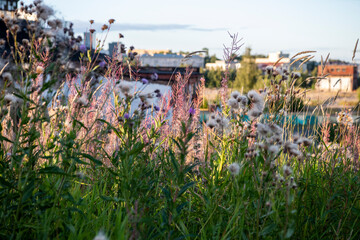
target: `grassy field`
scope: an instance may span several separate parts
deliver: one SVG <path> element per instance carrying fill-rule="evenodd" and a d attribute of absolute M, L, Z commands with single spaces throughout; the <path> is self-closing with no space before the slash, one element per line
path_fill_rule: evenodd
<path fill-rule="evenodd" d="M 284 72 L 280 75 L 271 74 L 276 68 L 270 70 L 269 77 L 273 80 L 266 93 L 253 90 L 246 93 L 228 91 L 226 76 L 219 91 L 222 110 L 213 112 L 206 123 L 200 124 L 199 114 L 202 98 L 195 98 L 184 89 L 190 76 L 177 74 L 172 93 L 168 95 L 157 90 L 147 92 L 148 81 L 136 76 L 136 58 L 131 54 L 102 59 L 100 54 L 101 42 L 95 50 L 86 49 L 74 36 L 71 28 L 64 31 L 63 26 L 52 17 L 52 10 L 40 3 L 33 7 L 41 20 L 29 26 L 29 39 L 19 39 L 17 33 L 19 26 L 16 21 L 4 19 L 10 30 L 5 47 L 9 46 L 10 54 L 1 61 L 0 98 L 0 239 L 253 239 L 360 239 L 359 127 L 353 122 L 351 111 L 343 110 L 338 115 L 336 124 L 325 121 L 313 128 L 314 135 L 305 137 L 294 133 L 294 125 L 289 121 L 281 122 L 279 117 L 290 114 L 301 97 L 293 83 L 298 75 Z M 233 44 L 227 49 L 229 58 L 240 49 L 233 34 Z M 140 87 L 136 88 L 122 78 L 127 70 Z M 204 79 L 197 85 L 197 96 L 203 96 Z M 102 34 L 106 36 L 114 20 L 110 20 L 103 28 Z M 51 28 L 51 33 L 43 30 L 45 21 Z M 139 102 L 138 106 L 131 107 L 134 101 Z M 15 42 L 10 49 L 11 39 Z"/>

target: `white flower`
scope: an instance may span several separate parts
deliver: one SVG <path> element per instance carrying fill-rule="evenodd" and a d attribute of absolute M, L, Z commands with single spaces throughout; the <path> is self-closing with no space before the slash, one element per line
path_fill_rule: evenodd
<path fill-rule="evenodd" d="M 271 131 L 268 125 L 266 124 L 257 123 L 257 132 L 258 132 L 260 136 L 265 137 L 271 132 Z"/>
<path fill-rule="evenodd" d="M 245 109 L 248 104 L 248 98 L 246 96 L 242 96 L 242 95 L 237 98 L 239 99 L 237 99 L 240 104 L 240 107 L 244 109 Z"/>
<path fill-rule="evenodd" d="M 129 92 L 132 88 L 132 87 L 131 83 L 127 82 L 123 80 L 119 85 L 120 90 L 124 95 L 125 93 L 125 95 L 129 93 Z"/>
<path fill-rule="evenodd" d="M 17 97 L 15 95 L 11 94 L 6 94 L 4 98 L 4 101 L 12 103 L 12 102 L 16 102 L 17 101 Z"/>
<path fill-rule="evenodd" d="M 36 69 L 36 73 L 38 74 L 42 74 L 44 71 L 44 67 L 40 66 L 37 66 Z"/>
<path fill-rule="evenodd" d="M 254 90 L 252 90 L 248 92 L 248 97 L 250 100 L 252 104 L 252 105 L 251 109 L 256 108 L 260 111 L 262 111 L 264 107 L 264 101 L 263 96 L 256 91 Z"/>
<path fill-rule="evenodd" d="M 208 127 L 212 129 L 213 128 L 217 126 L 217 122 L 213 119 L 210 118 L 207 122 L 208 123 L 206 123 Z"/>
<path fill-rule="evenodd" d="M 231 94 L 231 98 L 236 99 L 237 101 L 238 97 L 240 97 L 240 93 L 237 91 L 233 91 Z"/>
<path fill-rule="evenodd" d="M 281 136 L 283 131 L 283 129 L 279 126 L 273 123 L 269 125 L 270 128 L 274 135 L 276 135 Z"/>
<path fill-rule="evenodd" d="M 284 176 L 288 176 L 292 174 L 292 170 L 290 166 L 286 165 L 284 165 L 283 168 L 283 172 Z"/>
<path fill-rule="evenodd" d="M 240 169 L 240 165 L 237 163 L 232 163 L 232 164 L 228 166 L 228 169 L 231 174 L 231 175 L 235 176 L 239 174 Z"/>
<path fill-rule="evenodd" d="M 279 151 L 279 146 L 275 145 L 273 145 L 268 148 L 270 149 L 268 149 L 271 154 L 276 155 Z"/>
<path fill-rule="evenodd" d="M 12 74 L 8 72 L 4 72 L 2 75 L 4 81 L 8 82 L 8 83 L 13 81 L 13 79 Z"/>
<path fill-rule="evenodd" d="M 228 101 L 228 105 L 229 105 L 231 109 L 235 110 L 239 109 L 240 106 L 237 100 L 238 99 L 230 98 Z"/>
<path fill-rule="evenodd" d="M 108 239 L 104 233 L 103 231 L 99 231 L 98 233 L 93 240 L 107 240 Z"/>
<path fill-rule="evenodd" d="M 261 112 L 260 110 L 256 108 L 253 108 L 249 110 L 247 114 L 248 114 L 249 118 L 252 120 L 258 117 L 262 114 L 262 110 Z"/>
<path fill-rule="evenodd" d="M 88 100 L 86 96 L 84 95 L 82 96 L 75 101 L 81 106 L 86 106 L 88 104 Z"/>

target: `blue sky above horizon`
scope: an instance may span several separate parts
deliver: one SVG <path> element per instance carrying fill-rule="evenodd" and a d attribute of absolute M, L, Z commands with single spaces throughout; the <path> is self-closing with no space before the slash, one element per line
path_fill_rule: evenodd
<path fill-rule="evenodd" d="M 111 32 L 107 38 L 108 41 L 117 41 L 119 31 L 125 35 L 123 42 L 128 46 L 133 45 L 137 48 L 146 49 L 170 49 L 174 51 L 195 51 L 208 47 L 211 53 L 222 59 L 223 44 L 229 45 L 231 41 L 227 32 L 239 34 L 243 39 L 244 46 L 240 52 L 242 54 L 246 46 L 252 47 L 252 53 L 261 54 L 280 51 L 292 54 L 306 50 L 316 50 L 315 57 L 318 61 L 321 55 L 326 56 L 330 51 L 330 58 L 351 61 L 353 49 L 356 41 L 360 36 L 360 0 L 319 0 L 315 1 L 305 0 L 300 1 L 284 0 L 255 0 L 251 1 L 235 0 L 183 0 L 179 1 L 169 0 L 139 0 L 135 1 L 125 0 L 44 0 L 44 3 L 54 8 L 58 17 L 74 22 L 75 31 L 80 34 L 89 28 L 88 20 L 93 19 L 100 26 L 112 17 L 116 20 Z M 102 37 L 100 27 L 97 27 L 97 37 Z M 360 51 L 355 59 L 360 59 Z M 32 1 L 24 1 L 28 3 Z"/>

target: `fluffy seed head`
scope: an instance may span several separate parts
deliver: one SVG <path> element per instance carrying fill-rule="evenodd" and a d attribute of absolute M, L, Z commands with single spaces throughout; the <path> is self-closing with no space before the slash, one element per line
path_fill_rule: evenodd
<path fill-rule="evenodd" d="M 231 175 L 236 176 L 239 174 L 240 169 L 240 165 L 237 163 L 233 163 L 227 167 L 229 168 L 228 169 L 231 174 Z"/>

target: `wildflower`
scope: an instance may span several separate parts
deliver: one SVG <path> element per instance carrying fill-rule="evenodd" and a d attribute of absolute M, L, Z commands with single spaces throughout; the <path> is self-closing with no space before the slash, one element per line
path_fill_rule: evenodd
<path fill-rule="evenodd" d="M 190 107 L 189 112 L 190 115 L 194 115 L 196 112 L 194 108 Z"/>
<path fill-rule="evenodd" d="M 253 108 L 248 111 L 248 115 L 250 118 L 252 120 L 258 117 L 262 114 L 262 110 L 261 112 L 260 110 L 256 108 Z"/>
<path fill-rule="evenodd" d="M 110 19 L 108 20 L 109 24 L 113 24 L 115 21 L 115 19 Z"/>
<path fill-rule="evenodd" d="M 351 114 L 344 111 L 342 111 L 338 114 L 337 118 L 337 122 L 340 124 L 347 126 L 351 126 L 353 122 L 353 119 L 351 115 L 349 115 Z"/>
<path fill-rule="evenodd" d="M 216 115 L 213 113 L 211 113 L 209 117 L 209 119 L 211 119 L 215 120 L 216 119 Z"/>
<path fill-rule="evenodd" d="M 63 24 L 61 20 L 60 19 L 56 19 L 55 21 L 57 29 L 58 28 L 59 29 L 63 28 Z"/>
<path fill-rule="evenodd" d="M 300 138 L 295 142 L 300 145 L 301 144 L 303 144 L 305 146 L 309 146 L 313 143 L 312 142 L 310 139 L 306 138 Z"/>
<path fill-rule="evenodd" d="M 221 128 L 223 128 L 223 129 L 228 127 L 229 123 L 229 119 L 225 118 L 222 118 L 220 122 L 218 123 Z"/>
<path fill-rule="evenodd" d="M 89 29 L 89 31 L 92 35 L 96 30 L 94 29 Z"/>
<path fill-rule="evenodd" d="M 240 168 L 240 167 L 238 163 L 232 163 L 232 164 L 228 166 L 228 169 L 231 174 L 231 175 L 236 176 L 239 174 Z"/>
<path fill-rule="evenodd" d="M 22 43 L 24 46 L 28 46 L 29 44 L 29 40 L 28 39 L 24 39 L 23 38 Z"/>
<path fill-rule="evenodd" d="M 284 152 L 287 153 L 291 151 L 292 150 L 298 150 L 298 145 L 294 143 L 288 142 L 287 141 L 284 145 Z"/>
<path fill-rule="evenodd" d="M 125 113 L 123 117 L 126 119 L 129 119 L 130 117 L 128 113 Z"/>
<path fill-rule="evenodd" d="M 4 81 L 9 82 L 7 83 L 12 82 L 13 82 L 13 78 L 11 73 L 7 72 L 4 72 L 2 75 Z"/>
<path fill-rule="evenodd" d="M 230 98 L 228 101 L 228 105 L 229 105 L 231 109 L 235 110 L 239 109 L 240 106 L 237 100 L 233 98 Z"/>
<path fill-rule="evenodd" d="M 233 91 L 231 94 L 231 98 L 235 99 L 239 99 L 237 98 L 240 97 L 240 93 L 237 91 Z"/>
<path fill-rule="evenodd" d="M 82 96 L 79 98 L 78 98 L 76 102 L 81 106 L 86 106 L 88 104 L 88 100 L 86 96 L 84 95 Z"/>
<path fill-rule="evenodd" d="M 148 84 L 149 82 L 146 78 L 142 78 L 141 81 L 143 84 Z"/>
<path fill-rule="evenodd" d="M 86 53 L 87 49 L 85 45 L 83 44 L 81 44 L 79 48 L 80 51 L 84 53 L 85 51 Z"/>
<path fill-rule="evenodd" d="M 297 149 L 290 149 L 289 153 L 291 153 L 289 154 L 296 157 L 301 156 L 302 153 Z"/>
<path fill-rule="evenodd" d="M 265 205 L 267 206 L 265 207 L 271 207 L 271 202 L 269 201 L 267 201 Z"/>
<path fill-rule="evenodd" d="M 268 148 L 270 149 L 268 149 L 271 154 L 276 155 L 279 151 L 279 146 L 275 145 L 273 145 Z"/>
<path fill-rule="evenodd" d="M 103 231 L 99 231 L 98 233 L 93 240 L 107 240 L 108 239 L 104 233 Z"/>
<path fill-rule="evenodd" d="M 262 96 L 257 92 L 258 91 L 252 90 L 248 92 L 248 96 L 252 103 L 256 104 L 256 105 L 260 103 L 264 103 L 263 102 Z"/>
<path fill-rule="evenodd" d="M 89 21 L 91 25 L 92 24 L 94 23 L 94 20 L 91 20 Z"/>
<path fill-rule="evenodd" d="M 4 100 L 6 103 L 10 103 L 15 102 L 17 101 L 17 97 L 15 95 L 11 94 L 7 94 L 4 96 Z"/>
<path fill-rule="evenodd" d="M 216 127 L 217 124 L 215 120 L 210 118 L 207 122 L 208 123 L 206 123 L 208 127 L 212 129 L 212 128 Z"/>
<path fill-rule="evenodd" d="M 284 165 L 283 168 L 283 173 L 285 177 L 286 177 L 292 174 L 292 170 L 290 166 L 286 165 Z"/>
<path fill-rule="evenodd" d="M 260 136 L 265 137 L 271 132 L 271 131 L 268 125 L 266 124 L 257 123 L 257 132 L 258 132 Z"/>
<path fill-rule="evenodd" d="M 75 174 L 78 178 L 83 179 L 85 178 L 85 174 L 82 172 L 78 172 Z"/>
<path fill-rule="evenodd" d="M 44 67 L 43 67 L 39 65 L 39 66 L 36 67 L 36 73 L 38 74 L 42 74 L 44 71 Z"/>
<path fill-rule="evenodd" d="M 49 26 L 53 29 L 55 30 L 56 28 L 56 22 L 54 20 L 50 20 L 47 22 L 48 26 Z"/>
<path fill-rule="evenodd" d="M 305 146 L 310 146 L 312 144 L 312 140 L 311 140 L 307 138 L 303 138 L 302 141 L 302 142 L 304 145 Z"/>
<path fill-rule="evenodd" d="M 159 111 L 161 109 L 157 106 L 154 106 L 155 111 Z"/>
<path fill-rule="evenodd" d="M 155 81 L 158 80 L 158 74 L 157 73 L 153 73 L 151 76 L 151 80 Z"/>
<path fill-rule="evenodd" d="M 301 74 L 298 72 L 292 72 L 291 74 L 291 78 L 297 79 L 301 77 Z"/>
<path fill-rule="evenodd" d="M 271 74 L 273 70 L 273 66 L 270 65 L 265 68 L 267 74 Z"/>
<path fill-rule="evenodd" d="M 40 4 L 42 5 L 38 5 L 36 10 L 37 12 L 38 18 L 40 18 L 44 20 L 47 20 L 50 16 L 54 14 L 54 10 L 48 6 L 44 4 Z"/>
<path fill-rule="evenodd" d="M 103 31 L 109 28 L 108 27 L 106 24 L 105 24 L 104 24 L 101 29 Z"/>
<path fill-rule="evenodd" d="M 248 98 L 246 96 L 242 96 L 242 95 L 237 98 L 239 99 L 237 99 L 240 104 L 240 106 L 242 109 L 246 109 L 245 108 L 248 104 Z"/>
<path fill-rule="evenodd" d="M 283 129 L 279 126 L 274 123 L 270 124 L 269 125 L 269 126 L 271 130 L 274 135 L 278 135 L 281 136 L 283 131 Z"/>
<path fill-rule="evenodd" d="M 131 89 L 132 89 L 132 85 L 130 83 L 123 81 L 119 84 L 120 91 L 125 95 L 128 94 Z"/>
<path fill-rule="evenodd" d="M 102 69 L 103 68 L 106 66 L 106 62 L 104 60 L 100 62 L 99 65 Z"/>
<path fill-rule="evenodd" d="M 119 34 L 119 38 L 124 38 L 124 35 L 120 33 Z"/>
<path fill-rule="evenodd" d="M 14 34 L 17 34 L 15 33 L 19 32 L 20 28 L 19 25 L 15 24 L 10 27 L 10 31 Z"/>

